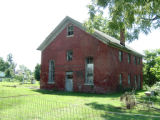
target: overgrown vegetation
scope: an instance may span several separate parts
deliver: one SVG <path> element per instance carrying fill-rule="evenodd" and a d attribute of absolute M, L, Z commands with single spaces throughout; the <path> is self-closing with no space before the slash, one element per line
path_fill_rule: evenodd
<path fill-rule="evenodd" d="M 122 96 L 121 94 L 120 101 L 121 101 L 125 103 L 127 109 L 131 109 L 132 108 L 136 105 L 136 101 L 135 92 L 133 91 L 131 92 L 125 92 Z"/>
<path fill-rule="evenodd" d="M 144 84 L 145 84 L 151 87 L 152 86 L 158 82 L 160 81 L 160 49 L 156 49 L 158 50 L 146 50 L 144 51 L 145 55 L 144 60 L 144 65 L 143 69 L 144 77 L 143 76 Z"/>

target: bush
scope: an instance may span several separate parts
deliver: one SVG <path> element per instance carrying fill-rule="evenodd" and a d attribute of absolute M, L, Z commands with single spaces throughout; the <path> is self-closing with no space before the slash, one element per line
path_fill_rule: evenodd
<path fill-rule="evenodd" d="M 160 95 L 160 82 L 157 82 L 154 87 L 154 90 L 156 95 Z"/>
<path fill-rule="evenodd" d="M 129 109 L 133 108 L 136 104 L 136 98 L 134 92 L 134 91 L 130 92 L 126 92 L 120 97 L 120 101 L 125 103 L 127 109 Z"/>
<path fill-rule="evenodd" d="M 13 77 L 17 80 L 16 81 L 22 82 L 23 80 L 23 75 L 15 75 L 15 77 Z"/>

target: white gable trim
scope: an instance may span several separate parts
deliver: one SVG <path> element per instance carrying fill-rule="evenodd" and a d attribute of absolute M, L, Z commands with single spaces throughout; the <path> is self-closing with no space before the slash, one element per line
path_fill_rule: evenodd
<path fill-rule="evenodd" d="M 64 18 L 61 22 L 49 35 L 42 43 L 37 49 L 38 50 L 42 51 L 55 39 L 60 32 L 62 32 L 63 29 L 70 23 L 71 23 L 83 30 L 85 30 L 81 23 L 79 23 L 79 22 L 74 20 L 71 18 L 67 16 L 67 17 Z"/>

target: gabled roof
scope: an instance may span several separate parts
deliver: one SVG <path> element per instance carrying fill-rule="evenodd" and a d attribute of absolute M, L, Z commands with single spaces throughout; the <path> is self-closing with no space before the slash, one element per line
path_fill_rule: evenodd
<path fill-rule="evenodd" d="M 54 42 L 54 40 L 61 31 L 66 27 L 68 23 L 71 23 L 81 29 L 85 31 L 86 31 L 86 28 L 79 22 L 67 16 L 60 22 L 60 23 L 49 35 L 42 43 L 37 49 L 38 50 L 43 51 L 53 40 Z M 89 34 L 95 37 L 102 42 L 110 46 L 115 47 L 121 50 L 127 51 L 128 53 L 132 53 L 134 54 L 142 57 L 143 55 L 139 53 L 133 49 L 126 45 L 124 46 L 120 44 L 120 41 L 100 31 L 95 29 L 93 34 Z"/>

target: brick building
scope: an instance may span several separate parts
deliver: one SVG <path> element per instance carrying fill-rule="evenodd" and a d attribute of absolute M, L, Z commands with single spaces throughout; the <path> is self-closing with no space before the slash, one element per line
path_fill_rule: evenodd
<path fill-rule="evenodd" d="M 77 21 L 69 17 L 65 17 L 61 22 L 50 34 L 45 40 L 37 49 L 41 51 L 41 78 L 40 85 L 41 89 L 53 89 L 67 91 L 85 92 L 98 93 L 106 93 L 113 92 L 117 91 L 120 86 L 123 86 L 123 88 L 142 88 L 142 80 L 143 82 L 142 73 L 142 55 L 129 47 L 125 43 L 121 43 L 120 41 L 97 30 L 92 34 L 87 33 L 83 25 Z"/>

